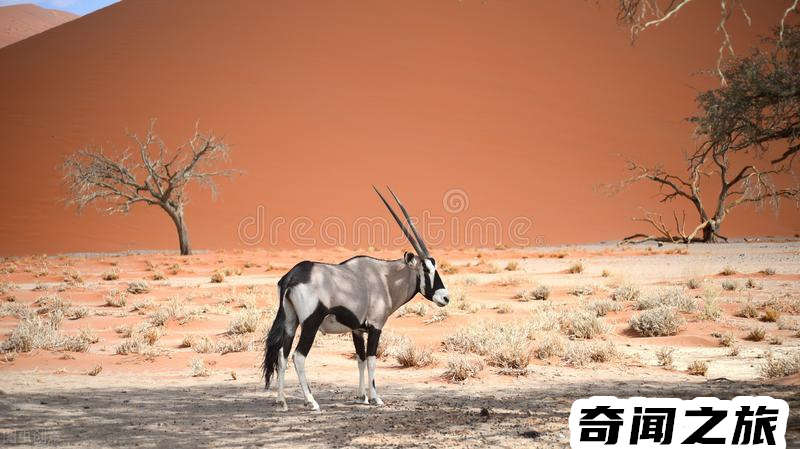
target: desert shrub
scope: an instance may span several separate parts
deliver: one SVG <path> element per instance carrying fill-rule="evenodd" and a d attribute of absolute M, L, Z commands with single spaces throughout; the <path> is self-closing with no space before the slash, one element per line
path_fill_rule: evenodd
<path fill-rule="evenodd" d="M 444 378 L 452 382 L 462 382 L 470 378 L 477 377 L 484 368 L 484 362 L 478 358 L 458 355 L 449 357 L 447 363 L 447 368 L 443 375 Z"/>
<path fill-rule="evenodd" d="M 598 317 L 596 313 L 589 311 L 577 311 L 564 314 L 560 320 L 561 331 L 570 337 L 584 339 L 591 339 L 608 332 L 609 327 L 602 319 Z"/>
<path fill-rule="evenodd" d="M 0 344 L 0 352 L 28 352 L 36 349 L 57 350 L 63 345 L 64 339 L 59 331 L 61 320 L 61 314 L 55 314 L 42 317 L 37 315 L 29 315 L 21 319 L 14 330 L 13 329 L 8 339 Z"/>
<path fill-rule="evenodd" d="M 796 331 L 800 330 L 800 319 L 790 317 L 781 316 L 777 320 L 778 329 L 783 330 L 789 330 Z"/>
<path fill-rule="evenodd" d="M 158 281 L 163 280 L 165 279 L 165 275 L 160 271 L 155 271 L 151 276 L 150 278 L 154 281 Z"/>
<path fill-rule="evenodd" d="M 496 274 L 501 270 L 497 266 L 482 259 L 476 266 L 479 272 L 485 274 Z"/>
<path fill-rule="evenodd" d="M 756 327 L 751 329 L 746 337 L 747 340 L 758 342 L 763 341 L 766 336 L 766 330 L 762 327 Z"/>
<path fill-rule="evenodd" d="M 722 346 L 726 347 L 730 347 L 734 346 L 736 341 L 734 335 L 730 333 L 726 333 L 724 334 L 723 334 L 718 337 L 719 343 Z"/>
<path fill-rule="evenodd" d="M 487 322 L 480 322 L 457 329 L 443 339 L 443 346 L 445 351 L 465 353 L 474 353 L 480 355 L 486 355 L 497 347 L 507 343 L 519 341 L 519 335 L 523 335 L 527 340 L 528 332 L 521 326 L 509 325 Z"/>
<path fill-rule="evenodd" d="M 567 273 L 572 274 L 579 274 L 583 272 L 584 271 L 584 267 L 582 263 L 581 262 L 577 262 L 573 264 L 567 269 Z"/>
<path fill-rule="evenodd" d="M 28 306 L 24 304 L 14 303 L 4 303 L 0 305 L 0 317 L 12 316 L 21 319 L 34 313 Z"/>
<path fill-rule="evenodd" d="M 702 320 L 713 321 L 717 321 L 722 315 L 722 310 L 719 304 L 715 299 L 711 298 L 706 298 L 703 303 L 702 309 L 700 313 L 700 317 Z"/>
<path fill-rule="evenodd" d="M 728 352 L 728 356 L 734 357 L 739 355 L 740 353 L 740 347 L 737 345 L 733 345 L 735 346 L 731 346 Z"/>
<path fill-rule="evenodd" d="M 760 273 L 767 276 L 771 276 L 776 274 L 776 272 L 773 268 L 769 267 L 768 267 L 758 272 Z"/>
<path fill-rule="evenodd" d="M 246 340 L 242 335 L 237 335 L 232 337 L 222 339 L 216 343 L 216 351 L 224 355 L 225 354 L 236 352 L 242 352 L 252 350 L 254 344 L 252 340 Z"/>
<path fill-rule="evenodd" d="M 550 295 L 550 288 L 544 285 L 540 285 L 529 291 L 524 292 L 522 299 L 523 301 L 538 300 L 547 300 Z"/>
<path fill-rule="evenodd" d="M 132 326 L 128 324 L 125 324 L 115 327 L 114 331 L 123 338 L 129 338 L 132 334 Z"/>
<path fill-rule="evenodd" d="M 127 303 L 126 293 L 119 291 L 115 290 L 111 290 L 105 297 L 105 305 L 111 307 L 124 307 Z"/>
<path fill-rule="evenodd" d="M 163 327 L 157 326 L 146 326 L 137 333 L 143 342 L 149 345 L 153 345 L 165 332 Z"/>
<path fill-rule="evenodd" d="M 705 376 L 708 370 L 708 364 L 706 361 L 696 360 L 692 362 L 687 366 L 687 373 L 691 375 Z"/>
<path fill-rule="evenodd" d="M 236 314 L 229 323 L 228 328 L 228 334 L 242 334 L 256 331 L 261 320 L 261 313 L 255 309 L 244 309 L 244 310 Z"/>
<path fill-rule="evenodd" d="M 443 321 L 450 316 L 448 309 L 444 308 L 437 308 L 428 320 L 422 321 L 426 324 L 429 324 Z"/>
<path fill-rule="evenodd" d="M 590 363 L 601 363 L 608 362 L 617 358 L 619 354 L 615 346 L 610 341 L 605 343 L 597 342 L 581 343 L 573 342 L 568 345 L 564 355 L 564 361 L 569 365 L 577 367 L 585 366 Z"/>
<path fill-rule="evenodd" d="M 171 275 L 177 275 L 180 271 L 181 268 L 179 264 L 176 263 L 171 265 L 167 268 L 167 272 Z"/>
<path fill-rule="evenodd" d="M 725 266 L 720 273 L 720 275 L 727 276 L 729 276 L 737 274 L 737 272 L 734 268 L 730 266 Z"/>
<path fill-rule="evenodd" d="M 402 348 L 411 343 L 408 337 L 401 335 L 397 335 L 390 332 L 384 332 L 381 337 L 376 353 L 376 358 L 382 359 L 390 357 L 397 353 Z"/>
<path fill-rule="evenodd" d="M 148 298 L 137 302 L 133 304 L 131 311 L 138 312 L 143 312 L 153 307 L 155 305 L 154 304 L 153 300 Z"/>
<path fill-rule="evenodd" d="M 611 299 L 615 301 L 633 301 L 639 298 L 641 292 L 639 288 L 632 284 L 624 284 L 617 287 L 611 294 Z"/>
<path fill-rule="evenodd" d="M 760 319 L 765 322 L 775 322 L 779 319 L 781 315 L 779 311 L 771 307 L 767 307 Z"/>
<path fill-rule="evenodd" d="M 761 367 L 761 373 L 762 377 L 769 379 L 789 376 L 800 372 L 800 353 L 796 352 L 781 358 L 777 358 L 770 353 L 763 365 Z"/>
<path fill-rule="evenodd" d="M 46 295 L 37 299 L 33 304 L 38 307 L 37 313 L 42 314 L 59 314 L 64 315 L 72 305 L 69 301 L 63 299 L 56 294 L 51 295 Z"/>
<path fill-rule="evenodd" d="M 614 312 L 622 310 L 622 306 L 617 302 L 609 300 L 599 300 L 589 304 L 586 309 L 595 313 L 598 317 L 602 316 L 606 316 L 610 312 Z"/>
<path fill-rule="evenodd" d="M 64 278 L 64 282 L 69 285 L 73 285 L 82 284 L 84 281 L 81 274 L 78 270 L 72 269 L 68 269 L 63 272 Z"/>
<path fill-rule="evenodd" d="M 522 370 L 526 369 L 530 362 L 531 352 L 531 346 L 526 333 L 520 329 L 513 329 L 509 332 L 502 333 L 502 340 L 496 344 L 489 346 L 486 356 L 487 363 L 492 366 L 514 370 Z"/>
<path fill-rule="evenodd" d="M 210 375 L 210 368 L 206 364 L 204 359 L 200 357 L 194 357 L 190 362 L 190 373 L 192 377 L 206 377 Z"/>
<path fill-rule="evenodd" d="M 736 316 L 744 318 L 754 318 L 758 316 L 758 311 L 755 305 L 750 302 L 744 304 L 736 314 Z"/>
<path fill-rule="evenodd" d="M 595 293 L 596 287 L 591 285 L 585 285 L 581 286 L 577 286 L 572 288 L 568 291 L 568 294 L 579 297 L 592 295 Z"/>
<path fill-rule="evenodd" d="M 98 364 L 91 369 L 87 372 L 87 375 L 91 376 L 95 376 L 99 375 L 102 371 L 103 370 L 102 365 Z"/>
<path fill-rule="evenodd" d="M 677 349 L 670 347 L 661 347 L 656 351 L 656 355 L 657 361 L 659 366 L 669 369 L 672 369 L 674 365 L 674 360 L 673 355 Z"/>
<path fill-rule="evenodd" d="M 497 285 L 503 287 L 507 287 L 514 286 L 519 284 L 519 280 L 509 276 L 508 276 L 500 278 L 496 281 Z"/>
<path fill-rule="evenodd" d="M 701 287 L 703 282 L 702 278 L 701 278 L 694 277 L 687 280 L 686 283 L 687 288 L 692 289 L 692 290 L 697 289 Z"/>
<path fill-rule="evenodd" d="M 115 353 L 119 355 L 138 354 L 142 352 L 142 349 L 145 344 L 142 340 L 134 337 L 125 339 L 122 343 L 117 345 L 115 349 Z"/>
<path fill-rule="evenodd" d="M 662 289 L 647 295 L 637 298 L 637 309 L 644 310 L 665 306 L 675 308 L 681 312 L 690 313 L 696 310 L 697 305 L 694 299 L 686 295 L 682 289 Z"/>
<path fill-rule="evenodd" d="M 208 336 L 200 336 L 192 340 L 191 347 L 195 352 L 200 353 L 209 353 L 216 352 L 217 348 L 216 342 Z"/>
<path fill-rule="evenodd" d="M 519 268 L 519 263 L 516 261 L 510 261 L 506 264 L 505 269 L 507 271 L 517 271 Z"/>
<path fill-rule="evenodd" d="M 220 283 L 224 282 L 225 278 L 225 274 L 221 271 L 217 270 L 212 273 L 210 280 L 213 283 Z"/>
<path fill-rule="evenodd" d="M 722 285 L 723 290 L 730 291 L 734 291 L 738 289 L 738 283 L 732 280 L 724 280 L 721 285 Z"/>
<path fill-rule="evenodd" d="M 454 274 L 458 272 L 458 267 L 457 267 L 446 261 L 442 261 L 438 263 L 437 270 L 443 274 Z"/>
<path fill-rule="evenodd" d="M 601 273 L 601 276 L 605 278 L 606 277 L 610 277 L 611 275 L 610 271 L 606 269 L 603 269 Z"/>
<path fill-rule="evenodd" d="M 409 342 L 399 349 L 395 355 L 396 360 L 402 367 L 422 367 L 431 365 L 434 362 L 432 352 L 426 348 L 417 346 Z"/>
<path fill-rule="evenodd" d="M 402 317 L 408 315 L 417 315 L 423 318 L 427 313 L 428 308 L 424 303 L 418 302 L 413 303 L 409 303 L 401 307 L 397 312 L 397 317 Z"/>
<path fill-rule="evenodd" d="M 506 314 L 511 313 L 512 310 L 510 305 L 506 304 L 501 304 L 496 307 L 496 312 L 499 314 Z"/>
<path fill-rule="evenodd" d="M 477 312 L 480 308 L 478 305 L 468 300 L 466 290 L 456 287 L 450 293 L 451 302 L 450 303 L 450 307 L 454 308 L 461 311 L 468 313 L 473 313 Z"/>
<path fill-rule="evenodd" d="M 103 280 L 110 281 L 119 279 L 119 269 L 115 268 L 109 269 L 111 270 L 106 271 L 101 274 L 101 277 Z"/>
<path fill-rule="evenodd" d="M 563 356 L 568 341 L 562 335 L 550 332 L 542 335 L 538 338 L 536 346 L 533 352 L 534 356 L 540 359 L 547 359 L 554 356 Z"/>
<path fill-rule="evenodd" d="M 641 335 L 646 337 L 676 335 L 683 327 L 685 322 L 674 308 L 666 306 L 661 306 L 646 310 L 630 318 L 629 324 L 632 329 Z"/>
<path fill-rule="evenodd" d="M 129 283 L 127 288 L 127 292 L 133 294 L 138 294 L 149 293 L 150 289 L 146 281 L 142 280 L 137 280 Z"/>
<path fill-rule="evenodd" d="M 87 317 L 90 312 L 89 308 L 85 306 L 73 306 L 75 307 L 70 307 L 67 311 L 65 315 L 69 318 L 75 320 Z"/>
<path fill-rule="evenodd" d="M 751 278 L 748 278 L 745 283 L 745 287 L 748 289 L 757 289 L 762 287 L 755 281 Z"/>
<path fill-rule="evenodd" d="M 769 344 L 772 345 L 781 345 L 783 344 L 783 340 L 780 336 L 776 335 L 774 335 L 769 338 Z"/>

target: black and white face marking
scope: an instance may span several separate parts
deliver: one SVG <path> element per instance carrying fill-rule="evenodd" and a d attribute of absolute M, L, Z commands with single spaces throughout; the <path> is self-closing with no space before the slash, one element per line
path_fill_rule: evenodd
<path fill-rule="evenodd" d="M 432 258 L 426 258 L 421 265 L 420 272 L 420 293 L 427 299 L 442 307 L 446 306 L 449 302 L 449 294 L 442 281 L 436 269 L 436 261 Z"/>

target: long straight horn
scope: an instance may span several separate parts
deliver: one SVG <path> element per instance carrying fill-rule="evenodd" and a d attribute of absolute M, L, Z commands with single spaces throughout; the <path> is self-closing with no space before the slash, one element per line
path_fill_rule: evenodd
<path fill-rule="evenodd" d="M 408 231 L 398 216 L 394 211 L 386 200 L 373 184 L 373 188 L 383 202 L 394 218 L 408 240 L 411 244 L 414 249 L 420 257 L 425 257 L 425 253 L 421 249 L 419 245 L 412 235 Z"/>
<path fill-rule="evenodd" d="M 407 211 L 398 198 L 391 189 L 387 185 L 387 188 L 390 192 L 394 199 L 397 203 L 405 217 L 416 239 L 424 253 L 424 257 L 429 257 L 429 253 L 424 241 L 419 234 L 409 215 Z"/>

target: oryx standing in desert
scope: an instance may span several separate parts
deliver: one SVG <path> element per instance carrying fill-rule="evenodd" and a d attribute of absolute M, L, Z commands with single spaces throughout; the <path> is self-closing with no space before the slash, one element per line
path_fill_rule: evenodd
<path fill-rule="evenodd" d="M 326 333 L 352 333 L 359 370 L 359 395 L 365 403 L 384 404 L 377 393 L 375 380 L 376 354 L 382 329 L 390 315 L 419 293 L 442 308 L 449 303 L 448 292 L 436 270 L 436 264 L 405 209 L 393 192 L 389 190 L 405 217 L 413 236 L 383 196 L 373 187 L 411 244 L 417 254 L 405 253 L 401 260 L 381 260 L 366 256 L 356 256 L 338 264 L 303 261 L 294 266 L 278 283 L 279 308 L 266 340 L 264 363 L 262 367 L 265 379 L 265 387 L 269 387 L 270 379 L 277 366 L 277 398 L 279 410 L 287 410 L 284 389 L 285 372 L 297 326 L 301 327 L 300 337 L 294 353 L 294 364 L 306 402 L 315 410 L 320 409 L 310 390 L 303 365 L 319 329 Z M 368 383 L 365 382 L 365 367 L 368 371 Z"/>

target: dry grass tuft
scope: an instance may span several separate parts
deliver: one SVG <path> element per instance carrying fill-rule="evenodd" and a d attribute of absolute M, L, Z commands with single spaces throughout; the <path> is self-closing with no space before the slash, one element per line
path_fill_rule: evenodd
<path fill-rule="evenodd" d="M 766 330 L 762 327 L 756 327 L 751 329 L 745 339 L 756 342 L 763 341 L 766 336 Z"/>
<path fill-rule="evenodd" d="M 426 348 L 417 346 L 408 341 L 395 353 L 395 358 L 400 365 L 404 367 L 424 367 L 433 364 L 434 360 L 431 351 Z"/>
<path fill-rule="evenodd" d="M 738 290 L 739 287 L 737 282 L 732 280 L 723 280 L 721 284 L 723 290 L 728 291 L 734 291 Z"/>
<path fill-rule="evenodd" d="M 673 355 L 677 349 L 670 347 L 660 347 L 656 352 L 656 356 L 658 363 L 658 365 L 667 369 L 672 369 L 674 366 L 674 360 Z"/>
<path fill-rule="evenodd" d="M 593 363 L 604 363 L 614 360 L 619 357 L 619 353 L 613 343 L 609 341 L 604 343 L 598 342 L 583 343 L 573 342 L 569 344 L 564 355 L 565 362 L 569 365 L 577 367 L 581 367 Z"/>
<path fill-rule="evenodd" d="M 572 338 L 587 339 L 591 339 L 606 333 L 610 328 L 595 312 L 589 311 L 576 311 L 561 315 L 560 325 L 561 331 Z"/>
<path fill-rule="evenodd" d="M 210 282 L 215 283 L 220 283 L 224 282 L 225 278 L 225 274 L 221 271 L 217 270 L 212 273 L 212 274 L 210 278 Z"/>
<path fill-rule="evenodd" d="M 750 302 L 746 302 L 736 314 L 736 316 L 744 318 L 756 318 L 758 315 L 758 311 L 755 305 Z"/>
<path fill-rule="evenodd" d="M 728 347 L 732 347 L 735 345 L 736 341 L 735 336 L 731 333 L 724 333 L 726 334 L 721 334 L 718 338 L 720 346 Z"/>
<path fill-rule="evenodd" d="M 642 291 L 636 286 L 632 284 L 624 284 L 617 287 L 611 294 L 611 299 L 615 301 L 634 301 L 638 299 Z"/>
<path fill-rule="evenodd" d="M 422 317 L 426 315 L 428 310 L 427 306 L 423 303 L 419 302 L 413 303 L 408 303 L 400 308 L 396 313 L 398 317 L 402 317 L 408 315 L 416 315 Z"/>
<path fill-rule="evenodd" d="M 458 272 L 458 267 L 457 267 L 446 261 L 442 261 L 438 263 L 437 270 L 443 274 L 454 274 Z"/>
<path fill-rule="evenodd" d="M 539 336 L 536 347 L 533 352 L 534 356 L 539 359 L 545 360 L 555 356 L 563 356 L 565 352 L 568 340 L 560 334 L 552 332 L 548 332 Z"/>
<path fill-rule="evenodd" d="M 694 312 L 697 307 L 695 300 L 686 295 L 681 288 L 670 288 L 668 289 L 661 289 L 653 293 L 638 298 L 636 305 L 638 310 L 646 310 L 664 306 L 673 307 L 682 312 L 689 313 Z"/>
<path fill-rule="evenodd" d="M 709 297 L 704 300 L 703 306 L 699 315 L 700 319 L 708 321 L 715 321 L 719 320 L 722 315 L 722 309 L 717 300 L 711 297 Z"/>
<path fill-rule="evenodd" d="M 694 277 L 689 279 L 686 282 L 686 287 L 693 290 L 701 287 L 703 283 L 703 279 L 701 278 Z"/>
<path fill-rule="evenodd" d="M 237 335 L 237 336 L 222 339 L 216 343 L 216 351 L 223 355 L 229 353 L 251 351 L 254 346 L 254 342 L 251 340 L 246 340 L 243 336 Z"/>
<path fill-rule="evenodd" d="M 497 313 L 500 314 L 506 314 L 511 313 L 512 309 L 510 305 L 508 304 L 500 304 L 495 308 Z"/>
<path fill-rule="evenodd" d="M 422 323 L 429 324 L 443 321 L 451 315 L 448 310 L 444 308 L 438 308 L 431 316 L 431 317 Z"/>
<path fill-rule="evenodd" d="M 595 293 L 596 287 L 592 285 L 584 285 L 578 286 L 572 288 L 568 290 L 568 294 L 580 297 L 593 295 Z"/>
<path fill-rule="evenodd" d="M 734 268 L 730 266 L 727 266 L 723 268 L 723 269 L 720 273 L 720 275 L 727 276 L 731 276 L 737 274 L 737 272 Z"/>
<path fill-rule="evenodd" d="M 696 360 L 692 362 L 687 366 L 687 373 L 691 375 L 705 376 L 708 370 L 708 364 L 706 361 Z"/>
<path fill-rule="evenodd" d="M 771 352 L 761 367 L 761 376 L 767 379 L 770 379 L 784 377 L 796 374 L 800 371 L 800 353 L 796 352 L 783 358 L 775 358 Z"/>
<path fill-rule="evenodd" d="M 517 271 L 519 268 L 519 263 L 516 261 L 510 261 L 506 264 L 505 269 L 505 271 Z"/>
<path fill-rule="evenodd" d="M 101 278 L 106 281 L 118 280 L 120 271 L 116 268 L 113 268 L 107 271 L 106 271 L 101 274 Z"/>
<path fill-rule="evenodd" d="M 149 293 L 150 289 L 146 281 L 142 280 L 137 280 L 130 282 L 127 288 L 127 292 L 133 294 L 138 294 Z"/>
<path fill-rule="evenodd" d="M 21 319 L 6 341 L 0 343 L 0 353 L 11 353 L 28 352 L 35 349 L 56 350 L 61 350 L 75 352 L 83 352 L 88 350 L 89 346 L 97 341 L 97 338 L 88 332 L 82 331 L 77 335 L 63 336 L 59 330 L 63 316 L 59 311 L 45 316 L 29 315 Z"/>
<path fill-rule="evenodd" d="M 582 263 L 581 262 L 577 262 L 573 264 L 567 269 L 567 273 L 572 274 L 579 274 L 583 272 L 584 271 L 584 267 Z"/>
<path fill-rule="evenodd" d="M 127 296 L 125 292 L 115 290 L 111 290 L 105 298 L 105 305 L 111 307 L 124 307 L 127 303 Z"/>
<path fill-rule="evenodd" d="M 470 378 L 474 378 L 478 376 L 485 366 L 483 361 L 479 358 L 471 357 L 460 355 L 456 355 L 448 358 L 447 367 L 446 371 L 443 373 L 443 377 L 450 382 L 463 382 Z"/>
<path fill-rule="evenodd" d="M 776 274 L 776 270 L 770 267 L 767 267 L 767 268 L 760 270 L 759 273 L 767 276 L 772 276 Z"/>
<path fill-rule="evenodd" d="M 102 371 L 103 370 L 102 365 L 98 364 L 91 369 L 87 372 L 87 375 L 91 376 L 95 376 L 99 375 Z"/>
<path fill-rule="evenodd" d="M 765 322 L 776 322 L 780 318 L 781 314 L 779 311 L 771 307 L 767 307 L 760 319 Z"/>
<path fill-rule="evenodd" d="M 242 334 L 254 332 L 257 330 L 261 320 L 261 313 L 256 309 L 244 309 L 244 310 L 236 314 L 231 320 L 228 326 L 228 334 Z"/>
<path fill-rule="evenodd" d="M 194 357 L 190 362 L 190 373 L 192 377 L 208 377 L 211 373 L 210 368 L 206 364 L 204 359 L 200 357 Z"/>
<path fill-rule="evenodd" d="M 614 312 L 622 310 L 622 305 L 616 302 L 609 300 L 600 300 L 591 303 L 587 305 L 586 309 L 595 313 L 598 317 L 602 316 L 606 316 L 610 312 Z"/>
<path fill-rule="evenodd" d="M 660 306 L 655 308 L 646 310 L 630 318 L 629 324 L 632 329 L 641 335 L 646 337 L 676 335 L 683 327 L 685 323 L 683 319 L 673 307 L 664 306 Z"/>
<path fill-rule="evenodd" d="M 514 299 L 519 299 L 522 301 L 543 300 L 547 300 L 550 295 L 550 288 L 544 285 L 540 285 L 531 290 L 523 290 L 517 293 L 514 297 Z"/>

